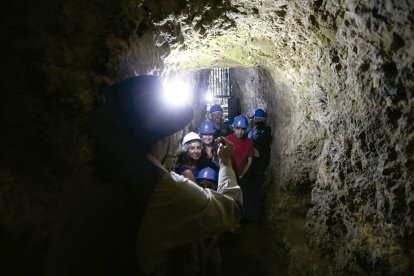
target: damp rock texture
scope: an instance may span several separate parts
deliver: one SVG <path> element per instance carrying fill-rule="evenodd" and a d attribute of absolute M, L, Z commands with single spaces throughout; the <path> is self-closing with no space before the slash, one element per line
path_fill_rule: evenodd
<path fill-rule="evenodd" d="M 266 180 L 265 222 L 273 233 L 275 254 L 266 258 L 286 259 L 286 267 L 274 267 L 274 276 L 280 271 L 292 275 L 361 275 L 368 274 L 391 275 L 414 273 L 414 126 L 413 94 L 414 88 L 414 9 L 412 1 L 369 0 L 327 1 L 231 0 L 161 1 L 155 0 L 23 1 L 1 4 L 0 45 L 2 65 L 1 83 L 0 196 L 0 259 L 2 270 L 20 275 L 40 274 L 60 194 L 66 187 L 82 184 L 72 180 L 71 176 L 92 158 L 91 143 L 87 135 L 88 119 L 103 98 L 104 89 L 114 81 L 139 74 L 155 74 L 167 77 L 183 71 L 193 84 L 205 82 L 206 75 L 201 71 L 213 67 L 235 67 L 234 85 L 238 85 L 242 111 L 248 115 L 257 107 L 266 108 L 272 129 L 272 157 Z M 19 265 L 22 259 L 31 261 L 24 266 Z"/>

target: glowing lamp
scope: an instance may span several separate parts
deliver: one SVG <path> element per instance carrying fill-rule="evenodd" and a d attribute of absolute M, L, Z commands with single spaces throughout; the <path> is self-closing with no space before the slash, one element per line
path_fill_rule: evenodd
<path fill-rule="evenodd" d="M 214 99 L 214 95 L 210 92 L 207 92 L 205 96 L 205 98 L 206 102 L 211 103 L 212 103 Z"/>
<path fill-rule="evenodd" d="M 169 80 L 164 86 L 164 98 L 167 103 L 173 105 L 181 105 L 190 101 L 189 96 L 190 96 L 188 84 L 182 81 L 176 80 Z"/>

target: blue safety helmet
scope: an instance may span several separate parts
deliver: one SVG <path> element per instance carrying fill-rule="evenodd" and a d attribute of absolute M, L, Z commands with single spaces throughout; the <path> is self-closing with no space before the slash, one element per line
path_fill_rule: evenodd
<path fill-rule="evenodd" d="M 234 118 L 233 127 L 238 128 L 242 128 L 247 129 L 248 127 L 248 119 L 243 115 L 239 115 Z"/>
<path fill-rule="evenodd" d="M 203 135 L 214 134 L 216 130 L 216 129 L 212 121 L 208 120 L 205 120 L 201 122 L 198 128 L 198 130 L 199 134 Z"/>
<path fill-rule="evenodd" d="M 223 114 L 223 110 L 222 108 L 219 104 L 215 104 L 211 106 L 210 109 L 210 113 L 218 112 L 222 112 Z"/>
<path fill-rule="evenodd" d="M 218 182 L 218 175 L 217 171 L 209 167 L 204 167 L 206 168 L 201 169 L 197 175 L 196 179 L 198 180 L 196 181 L 203 180 L 208 180 L 212 181 L 216 183 Z"/>
<path fill-rule="evenodd" d="M 224 121 L 224 124 L 228 125 L 232 125 L 234 121 L 233 119 L 228 119 Z"/>
<path fill-rule="evenodd" d="M 267 114 L 266 113 L 263 109 L 256 109 L 252 117 L 255 118 L 266 118 Z"/>

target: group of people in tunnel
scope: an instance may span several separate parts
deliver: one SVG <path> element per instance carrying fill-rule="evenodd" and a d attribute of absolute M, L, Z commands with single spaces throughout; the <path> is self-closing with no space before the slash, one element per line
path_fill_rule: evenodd
<path fill-rule="evenodd" d="M 223 122 L 223 109 L 218 105 L 213 105 L 210 110 L 211 118 L 199 122 L 198 133 L 190 132 L 184 136 L 174 172 L 167 170 L 164 164 L 170 148 L 174 148 L 174 140 L 170 139 L 171 135 L 183 129 L 193 120 L 194 110 L 189 104 L 178 108 L 166 105 L 161 100 L 162 86 L 158 76 L 143 75 L 129 78 L 113 85 L 108 89 L 105 102 L 95 113 L 90 122 L 91 135 L 94 140 L 94 159 L 85 169 L 78 172 L 73 185 L 62 198 L 59 218 L 52 233 L 44 267 L 44 275 L 175 275 L 174 270 L 193 275 L 207 275 L 207 261 L 214 263 L 208 275 L 220 274 L 220 256 L 216 245 L 220 235 L 240 228 L 240 222 L 248 213 L 248 190 L 242 192 L 244 185 L 249 186 L 248 180 L 254 166 L 253 158 L 259 158 L 254 142 L 259 139 L 262 125 L 256 122 L 265 120 L 264 111 L 256 110 L 249 123 L 247 116 L 241 115 L 235 117 L 231 128 Z M 195 266 L 190 269 L 182 269 L 191 266 L 189 262 L 180 263 L 176 250 L 192 254 Z"/>
<path fill-rule="evenodd" d="M 271 132 L 270 127 L 266 125 L 266 121 L 267 113 L 262 109 L 256 109 L 253 115 L 249 117 L 250 122 L 245 115 L 240 115 L 231 120 L 223 120 L 223 109 L 218 103 L 211 106 L 209 114 L 210 118 L 206 119 L 199 124 L 198 129 L 198 133 L 192 132 L 185 135 L 182 144 L 182 150 L 179 155 L 176 162 L 176 172 L 183 175 L 196 182 L 198 173 L 204 168 L 208 167 L 217 171 L 219 168 L 219 160 L 217 156 L 217 145 L 214 141 L 219 137 L 225 137 L 231 141 L 235 146 L 235 151 L 232 157 L 232 165 L 239 179 L 245 179 L 245 176 L 256 174 L 262 174 L 269 164 L 270 158 L 270 152 Z"/>
<path fill-rule="evenodd" d="M 231 158 L 237 181 L 243 192 L 243 202 L 244 206 L 243 217 L 245 221 L 258 222 L 260 218 L 260 209 L 263 174 L 266 169 L 270 159 L 270 144 L 271 138 L 270 127 L 266 126 L 266 112 L 262 109 L 256 109 L 253 115 L 248 117 L 243 115 L 238 115 L 232 120 L 223 121 L 223 109 L 219 104 L 215 104 L 210 107 L 209 116 L 198 125 L 198 133 L 190 132 L 185 135 L 182 142 L 181 150 L 176 160 L 175 171 L 196 183 L 201 187 L 217 190 L 218 174 L 220 168 L 217 153 L 218 146 L 216 142 L 219 137 L 224 137 L 234 145 L 234 151 Z M 220 275 L 220 251 L 218 247 L 218 236 L 199 242 L 192 243 L 187 249 L 190 256 L 190 260 L 194 261 L 193 265 L 186 268 L 203 271 L 204 275 Z"/>

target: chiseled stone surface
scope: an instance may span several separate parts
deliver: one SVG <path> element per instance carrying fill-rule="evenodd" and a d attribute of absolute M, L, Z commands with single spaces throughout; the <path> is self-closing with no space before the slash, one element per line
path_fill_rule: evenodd
<path fill-rule="evenodd" d="M 273 132 L 272 157 L 266 185 L 266 221 L 274 235 L 275 251 L 283 253 L 289 264 L 285 272 L 293 275 L 316 274 L 414 274 L 414 152 L 413 106 L 414 8 L 410 0 L 355 1 L 278 1 L 266 0 L 200 1 L 108 1 L 100 0 L 82 1 L 44 0 L 2 4 L 1 15 L 2 88 L 4 100 L 0 101 L 1 123 L 0 210 L 2 235 L 0 242 L 5 248 L 13 246 L 5 258 L 8 267 L 23 273 L 39 271 L 59 194 L 70 182 L 71 175 L 91 158 L 90 142 L 86 133 L 88 117 L 102 99 L 103 89 L 114 81 L 138 74 L 161 74 L 166 77 L 175 71 L 186 70 L 193 84 L 205 80 L 205 72 L 197 70 L 213 67 L 238 67 L 233 76 L 242 94 L 242 112 L 249 113 L 257 106 L 267 108 Z M 32 260 L 27 266 L 17 266 L 17 256 Z"/>

